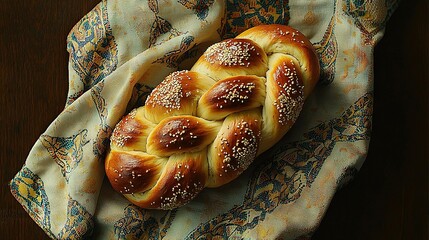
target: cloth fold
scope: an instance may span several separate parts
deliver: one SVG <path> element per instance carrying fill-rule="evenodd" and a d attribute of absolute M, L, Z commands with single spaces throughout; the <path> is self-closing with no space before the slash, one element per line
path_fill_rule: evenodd
<path fill-rule="evenodd" d="M 241 0 L 121 0 L 103 0 L 74 26 L 67 38 L 67 49 L 69 53 L 69 89 L 65 108 L 35 143 L 23 167 L 10 182 L 11 192 L 36 223 L 53 239 L 152 239 L 243 238 L 247 239 L 308 238 L 319 224 L 335 192 L 355 175 L 365 160 L 371 131 L 373 84 L 373 48 L 382 37 L 385 25 L 398 4 L 395 0 L 358 1 L 348 0 L 314 0 L 307 2 L 292 0 L 281 0 L 272 2 Z M 322 72 L 320 83 L 307 101 L 297 123 L 282 141 L 257 159 L 243 175 L 228 185 L 214 189 L 206 189 L 189 204 L 171 211 L 157 211 L 142 209 L 130 203 L 118 193 L 114 192 L 104 175 L 104 157 L 109 146 L 109 138 L 116 124 L 127 112 L 143 104 L 150 91 L 170 73 L 180 69 L 188 69 L 210 44 L 232 37 L 253 26 L 271 23 L 290 25 L 304 33 L 314 45 L 319 55 Z"/>

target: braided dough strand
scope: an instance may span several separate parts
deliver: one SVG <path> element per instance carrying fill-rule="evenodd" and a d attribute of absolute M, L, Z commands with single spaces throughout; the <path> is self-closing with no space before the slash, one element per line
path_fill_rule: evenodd
<path fill-rule="evenodd" d="M 257 156 L 271 147 L 282 138 L 298 118 L 305 100 L 318 81 L 320 68 L 314 48 L 304 35 L 291 27 L 280 25 L 262 25 L 247 30 L 235 38 L 223 41 L 210 46 L 190 70 L 174 72 L 158 85 L 148 97 L 144 106 L 135 109 L 121 119 L 113 131 L 110 149 L 105 162 L 106 174 L 113 188 L 122 194 L 133 203 L 143 208 L 160 209 L 171 209 L 184 205 L 194 198 L 206 187 L 219 187 L 237 178 L 254 160 Z"/>

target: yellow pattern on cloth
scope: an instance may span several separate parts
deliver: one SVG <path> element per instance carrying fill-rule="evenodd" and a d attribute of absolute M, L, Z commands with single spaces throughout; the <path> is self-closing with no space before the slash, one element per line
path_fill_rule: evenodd
<path fill-rule="evenodd" d="M 70 54 L 69 71 L 69 89 L 64 111 L 57 117 L 34 145 L 23 167 L 10 182 L 11 192 L 32 218 L 51 238 L 90 239 L 189 239 L 202 238 L 291 239 L 310 236 L 317 227 L 336 190 L 341 187 L 358 172 L 367 154 L 371 128 L 373 84 L 373 49 L 383 35 L 384 28 L 397 5 L 398 1 L 316 0 L 307 1 L 279 0 L 274 2 L 241 0 L 125 0 L 103 0 L 74 26 L 68 37 L 67 48 Z M 139 208 L 131 204 L 120 194 L 114 191 L 104 177 L 104 159 L 113 129 L 123 115 L 143 104 L 149 92 L 170 73 L 179 69 L 188 69 L 209 45 L 222 39 L 233 37 L 252 26 L 271 23 L 290 25 L 304 33 L 314 45 L 319 55 L 322 73 L 320 83 L 305 104 L 297 123 L 281 142 L 257 159 L 245 173 L 225 187 L 205 190 L 188 205 L 169 211 L 152 211 Z"/>

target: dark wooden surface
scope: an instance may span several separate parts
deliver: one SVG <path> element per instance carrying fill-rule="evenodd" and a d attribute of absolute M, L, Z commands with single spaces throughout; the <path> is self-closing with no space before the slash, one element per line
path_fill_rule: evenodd
<path fill-rule="evenodd" d="M 386 34 L 375 50 L 375 100 L 372 138 L 367 159 L 355 180 L 336 194 L 319 228 L 314 235 L 314 239 L 428 239 L 428 138 L 429 134 L 428 103 L 428 54 L 428 2 L 423 1 L 403 1 L 388 23 Z M 55 1 L 0 1 L 0 124 L 1 128 L 0 145 L 0 239 L 46 239 L 44 232 L 35 224 L 11 195 L 7 184 L 22 166 L 30 149 L 39 136 L 60 112 L 64 106 L 68 85 L 66 37 L 73 25 L 96 5 L 98 1 L 69 0 Z"/>

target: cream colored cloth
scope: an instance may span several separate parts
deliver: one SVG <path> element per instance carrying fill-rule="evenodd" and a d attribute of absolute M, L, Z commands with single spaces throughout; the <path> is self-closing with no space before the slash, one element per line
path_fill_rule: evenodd
<path fill-rule="evenodd" d="M 253 0 L 108 0 L 100 3 L 69 32 L 67 48 L 70 54 L 69 71 L 69 91 L 65 109 L 53 122 L 34 145 L 23 167 L 10 183 L 12 194 L 41 228 L 52 238 L 65 239 L 199 239 L 272 239 L 276 238 L 291 239 L 310 236 L 320 222 L 336 190 L 358 171 L 367 154 L 371 128 L 373 89 L 373 48 L 382 36 L 385 25 L 397 5 L 395 0 L 358 1 L 354 0 L 267 1 Z M 215 189 L 206 189 L 189 204 L 171 211 L 157 211 L 141 209 L 131 204 L 120 194 L 114 191 L 104 177 L 104 157 L 112 130 L 121 117 L 135 107 L 142 105 L 147 94 L 168 74 L 179 69 L 188 69 L 207 46 L 222 39 L 233 37 L 252 25 L 276 23 L 289 25 L 303 32 L 315 46 L 319 55 L 322 70 L 320 83 L 308 99 L 296 124 L 281 142 L 257 159 L 243 175 L 228 185 Z"/>

